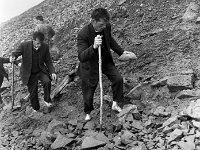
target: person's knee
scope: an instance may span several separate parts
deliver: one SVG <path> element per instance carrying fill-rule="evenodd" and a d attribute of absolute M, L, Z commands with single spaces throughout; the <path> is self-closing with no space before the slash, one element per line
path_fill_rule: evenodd
<path fill-rule="evenodd" d="M 122 76 L 118 75 L 120 76 L 116 76 L 116 78 L 114 80 L 115 83 L 123 83 L 123 79 Z"/>
<path fill-rule="evenodd" d="M 42 84 L 50 84 L 51 82 L 51 80 L 47 77 L 45 77 L 42 82 L 44 83 Z"/>

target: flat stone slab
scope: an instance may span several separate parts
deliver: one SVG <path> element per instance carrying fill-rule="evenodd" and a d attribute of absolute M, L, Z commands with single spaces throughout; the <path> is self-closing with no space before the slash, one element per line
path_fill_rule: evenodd
<path fill-rule="evenodd" d="M 170 92 L 174 92 L 182 90 L 190 89 L 194 88 L 193 87 L 194 76 L 191 74 L 189 75 L 180 75 L 169 77 L 167 81 L 167 85 Z"/>
<path fill-rule="evenodd" d="M 82 150 L 87 149 L 95 148 L 100 147 L 102 147 L 106 145 L 106 142 L 101 141 L 97 140 L 93 137 L 86 137 L 83 141 L 81 147 Z"/>
<path fill-rule="evenodd" d="M 62 148 L 69 144 L 74 140 L 70 138 L 68 138 L 60 134 L 58 134 L 56 140 L 51 144 L 51 148 L 54 149 Z"/>
<path fill-rule="evenodd" d="M 181 99 L 195 97 L 196 96 L 196 92 L 192 90 L 182 90 L 184 91 L 180 91 L 180 92 L 177 96 L 177 98 Z"/>

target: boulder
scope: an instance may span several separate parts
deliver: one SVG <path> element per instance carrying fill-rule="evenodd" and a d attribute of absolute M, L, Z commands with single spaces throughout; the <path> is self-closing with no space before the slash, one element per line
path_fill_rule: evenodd
<path fill-rule="evenodd" d="M 61 126 L 63 126 L 61 127 L 65 126 L 65 123 L 61 121 L 56 121 L 58 120 L 54 119 L 49 123 L 47 130 L 48 132 L 53 133 L 53 131 L 56 127 Z"/>
<path fill-rule="evenodd" d="M 168 142 L 168 143 L 172 143 L 170 142 L 175 141 L 179 139 L 183 136 L 183 131 L 179 129 L 175 129 L 172 133 L 169 133 L 169 137 L 166 137 L 166 138 Z"/>
<path fill-rule="evenodd" d="M 183 109 L 182 115 L 186 115 L 198 120 L 200 120 L 200 99 L 195 100 L 197 101 L 191 101 L 189 106 L 184 110 Z"/>
<path fill-rule="evenodd" d="M 196 96 L 196 92 L 193 90 L 182 90 L 184 91 L 180 91 L 176 97 L 180 99 L 188 98 L 195 97 Z"/>
<path fill-rule="evenodd" d="M 83 141 L 81 147 L 82 150 L 85 149 L 94 149 L 100 147 L 102 147 L 106 145 L 106 142 L 101 141 L 97 140 L 93 137 L 86 137 Z"/>
<path fill-rule="evenodd" d="M 195 76 L 191 74 L 189 75 L 182 75 L 172 76 L 168 78 L 167 83 L 168 88 L 170 92 L 174 92 L 187 89 L 192 89 L 193 87 L 194 77 Z"/>
<path fill-rule="evenodd" d="M 74 140 L 70 138 L 68 138 L 66 137 L 58 133 L 57 132 L 57 137 L 55 141 L 51 144 L 51 149 L 57 149 L 62 148 L 69 144 Z"/>
<path fill-rule="evenodd" d="M 189 21 L 195 19 L 196 16 L 197 18 L 198 13 L 199 5 L 194 2 L 190 2 L 189 6 L 187 7 L 186 11 L 183 16 L 183 18 L 182 16 L 183 21 Z"/>

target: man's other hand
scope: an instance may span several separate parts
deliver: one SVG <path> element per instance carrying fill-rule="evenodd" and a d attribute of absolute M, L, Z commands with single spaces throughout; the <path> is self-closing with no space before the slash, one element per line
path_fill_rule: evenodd
<path fill-rule="evenodd" d="M 53 72 L 51 76 L 52 80 L 56 81 L 57 77 L 58 76 L 54 73 Z"/>
<path fill-rule="evenodd" d="M 124 61 L 132 60 L 133 59 L 137 59 L 137 57 L 133 52 L 125 51 L 123 53 L 119 58 L 119 60 Z"/>

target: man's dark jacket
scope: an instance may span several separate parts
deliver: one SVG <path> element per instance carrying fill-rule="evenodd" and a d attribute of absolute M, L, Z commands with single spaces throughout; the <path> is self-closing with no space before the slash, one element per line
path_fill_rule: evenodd
<path fill-rule="evenodd" d="M 91 85 L 95 85 L 98 80 L 99 67 L 98 62 L 98 52 L 95 52 L 93 48 L 94 40 L 94 39 L 96 36 L 95 30 L 94 29 L 91 23 L 87 25 L 78 33 L 77 40 L 78 54 L 78 58 L 80 62 L 78 72 L 81 79 L 87 83 Z M 111 35 L 111 27 L 109 23 L 103 31 L 104 39 L 105 37 L 106 46 L 109 52 L 107 57 L 110 59 L 110 65 L 111 63 L 114 67 L 114 64 L 113 60 L 110 50 L 111 49 L 115 52 L 120 56 L 124 51 L 117 43 Z"/>
<path fill-rule="evenodd" d="M 20 72 L 23 84 L 27 85 L 29 80 L 30 74 L 31 76 L 32 62 L 32 58 L 33 42 L 31 41 L 27 41 L 29 42 L 23 42 L 12 54 L 17 60 L 18 55 L 19 56 L 22 55 L 22 64 L 20 70 Z M 49 49 L 48 45 L 44 43 L 43 42 L 39 50 L 39 66 L 41 70 L 42 71 L 47 74 L 51 73 L 49 74 L 55 73 L 55 69 L 54 69 L 52 61 L 50 56 Z"/>
<path fill-rule="evenodd" d="M 0 57 L 0 76 L 1 80 L 5 77 L 6 77 L 8 81 L 8 75 L 5 70 L 3 64 L 5 63 L 9 63 L 9 61 L 10 63 L 9 58 L 6 58 Z M 3 83 L 0 83 L 0 87 L 1 85 Z"/>

